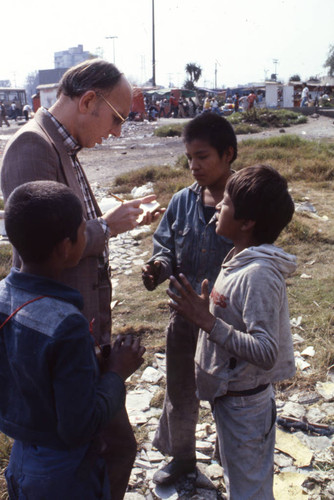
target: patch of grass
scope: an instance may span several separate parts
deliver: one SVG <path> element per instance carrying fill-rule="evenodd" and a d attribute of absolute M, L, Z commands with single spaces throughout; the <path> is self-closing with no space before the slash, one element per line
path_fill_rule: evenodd
<path fill-rule="evenodd" d="M 325 142 L 304 140 L 297 136 L 285 134 L 280 136 L 263 139 L 247 139 L 239 143 L 239 147 L 238 158 L 234 164 L 234 168 L 237 170 L 245 166 L 260 163 L 268 163 L 278 170 L 286 177 L 289 182 L 294 181 L 315 182 L 315 183 L 331 181 L 334 179 L 334 144 Z"/>
<path fill-rule="evenodd" d="M 179 138 L 182 134 L 183 128 L 185 124 L 181 124 L 173 123 L 172 124 L 159 127 L 154 130 L 154 135 L 158 136 L 159 137 L 173 137 L 178 136 Z"/>
<path fill-rule="evenodd" d="M 8 495 L 6 481 L 4 475 L 4 471 L 8 464 L 12 446 L 13 440 L 0 432 L 0 500 L 8 500 Z"/>
<path fill-rule="evenodd" d="M 254 108 L 242 114 L 242 121 L 244 122 L 256 124 L 263 128 L 276 127 L 278 128 L 283 127 L 288 127 L 292 125 L 301 124 L 307 122 L 307 117 L 303 115 L 290 110 L 282 109 L 273 110 L 266 108 Z"/>
<path fill-rule="evenodd" d="M 262 131 L 262 129 L 260 126 L 252 124 L 253 123 L 238 123 L 233 126 L 234 130 L 237 135 L 252 134 L 258 133 Z"/>
<path fill-rule="evenodd" d="M 0 279 L 2 279 L 7 276 L 12 266 L 12 248 L 10 244 L 3 244 L 5 245 L 0 245 Z"/>

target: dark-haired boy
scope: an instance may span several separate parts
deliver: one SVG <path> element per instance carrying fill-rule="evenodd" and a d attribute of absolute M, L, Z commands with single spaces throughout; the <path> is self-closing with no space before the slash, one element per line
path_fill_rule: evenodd
<path fill-rule="evenodd" d="M 86 245 L 86 227 L 81 202 L 67 186 L 53 181 L 37 181 L 24 184 L 15 189 L 9 197 L 5 207 L 5 225 L 8 238 L 19 254 L 22 262 L 21 269 L 13 268 L 7 278 L 0 282 L 0 430 L 15 439 L 6 476 L 10 499 L 59 500 L 110 499 L 110 488 L 105 462 L 96 452 L 95 436 L 124 407 L 125 393 L 124 380 L 140 366 L 145 349 L 130 338 L 118 338 L 111 349 L 111 355 L 103 364 L 103 376 L 100 372 L 88 323 L 80 311 L 84 305 L 80 293 L 59 281 L 62 271 L 78 264 Z"/>
<path fill-rule="evenodd" d="M 185 273 L 195 290 L 199 293 L 202 280 L 208 277 L 210 290 L 220 270 L 223 259 L 232 247 L 232 242 L 215 233 L 215 207 L 223 197 L 226 182 L 232 172 L 231 165 L 237 155 L 237 140 L 231 124 L 224 118 L 211 112 L 200 115 L 188 122 L 184 129 L 183 136 L 190 169 L 195 180 L 193 184 L 174 195 L 153 237 L 154 244 L 153 255 L 143 270 L 143 280 L 147 290 L 152 290 L 172 274 Z M 197 326 L 187 320 L 172 310 L 167 331 L 167 385 L 163 411 L 153 443 L 160 451 L 173 457 L 171 461 L 154 475 L 153 480 L 158 484 L 168 484 L 174 482 L 179 476 L 196 470 L 195 430 L 198 418 L 199 401 L 196 396 L 194 361 L 198 332 Z"/>
<path fill-rule="evenodd" d="M 220 452 L 229 499 L 273 499 L 273 459 L 274 453 L 276 409 L 272 383 L 294 376 L 295 370 L 294 356 L 290 325 L 285 280 L 296 268 L 296 259 L 273 244 L 277 237 L 293 216 L 294 205 L 288 190 L 286 180 L 270 166 L 256 165 L 237 172 L 228 180 L 223 201 L 216 206 L 219 213 L 216 232 L 234 241 L 234 247 L 225 259 L 220 273 L 210 294 L 210 310 L 209 301 L 208 280 L 203 280 L 201 296 L 195 292 L 184 275 L 179 275 L 183 286 L 172 276 L 171 281 L 177 293 L 167 290 L 171 300 L 170 306 L 201 328 L 195 357 L 197 390 L 199 398 L 210 401 L 216 423 Z"/>

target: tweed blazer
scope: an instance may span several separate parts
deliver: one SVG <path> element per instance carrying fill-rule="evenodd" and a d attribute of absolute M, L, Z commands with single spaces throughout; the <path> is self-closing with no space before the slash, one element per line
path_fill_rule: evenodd
<path fill-rule="evenodd" d="M 70 187 L 82 202 L 84 214 L 87 216 L 83 195 L 70 158 L 63 144 L 63 140 L 52 120 L 42 110 L 38 110 L 34 118 L 20 129 L 7 144 L 4 153 L 1 170 L 1 187 L 5 201 L 16 187 L 26 182 L 38 180 L 50 180 L 63 183 Z M 87 221 L 87 244 L 82 258 L 78 265 L 74 268 L 64 271 L 61 280 L 66 284 L 79 290 L 84 299 L 84 307 L 83 312 L 90 323 L 94 318 L 93 333 L 99 344 L 110 343 L 111 319 L 110 303 L 111 299 L 111 285 L 109 277 L 109 270 L 101 271 L 98 266 L 98 258 L 103 252 L 105 244 L 105 236 L 99 220 L 95 219 Z M 97 216 L 102 215 L 99 207 L 87 181 Z M 20 259 L 14 248 L 13 264 L 20 268 Z"/>

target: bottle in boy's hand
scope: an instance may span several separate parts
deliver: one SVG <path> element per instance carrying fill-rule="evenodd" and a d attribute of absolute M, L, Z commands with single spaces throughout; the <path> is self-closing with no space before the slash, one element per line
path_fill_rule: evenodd
<path fill-rule="evenodd" d="M 142 277 L 144 285 L 145 286 L 147 290 L 152 291 L 156 288 L 161 269 L 161 262 L 157 260 L 153 262 L 146 265 L 142 267 Z"/>

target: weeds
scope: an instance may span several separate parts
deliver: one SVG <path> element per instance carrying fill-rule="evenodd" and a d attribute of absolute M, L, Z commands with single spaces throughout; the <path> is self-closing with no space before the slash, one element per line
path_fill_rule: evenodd
<path fill-rule="evenodd" d="M 170 137 L 181 136 L 184 125 L 182 124 L 170 124 L 172 125 L 167 125 L 159 127 L 154 131 L 154 135 L 158 136 L 159 137 Z"/>
<path fill-rule="evenodd" d="M 3 244 L 5 245 L 0 245 L 0 279 L 3 279 L 9 273 L 12 263 L 12 248 L 10 244 Z"/>
<path fill-rule="evenodd" d="M 292 111 L 282 109 L 274 110 L 254 108 L 243 113 L 238 112 L 228 116 L 227 119 L 234 127 L 236 134 L 249 134 L 261 132 L 262 128 L 277 127 L 288 127 L 292 125 L 307 123 L 307 117 Z M 185 124 L 172 124 L 162 126 L 155 129 L 154 134 L 159 137 L 170 137 L 181 136 Z"/>
<path fill-rule="evenodd" d="M 334 144 L 322 142 L 304 140 L 294 135 L 284 135 L 265 139 L 248 139 L 239 143 L 239 155 L 233 167 L 237 170 L 247 165 L 258 163 L 269 163 L 278 170 L 286 177 L 289 182 L 296 181 L 314 182 L 316 183 L 330 181 L 334 180 Z"/>
<path fill-rule="evenodd" d="M 283 109 L 272 110 L 265 108 L 261 109 L 257 108 L 252 109 L 243 113 L 242 121 L 256 124 L 263 128 L 274 127 L 288 127 L 292 125 L 301 124 L 307 122 L 307 118 L 305 115 L 299 114 L 295 112 Z"/>

